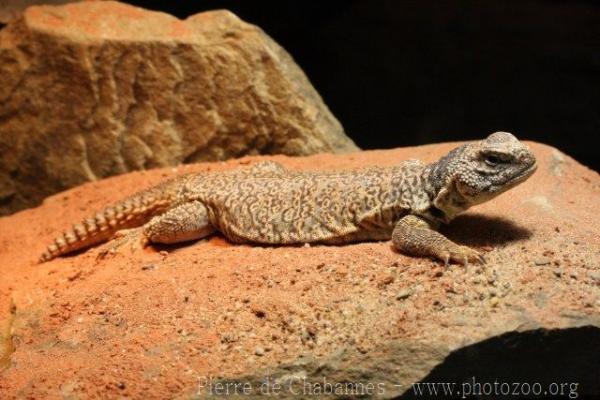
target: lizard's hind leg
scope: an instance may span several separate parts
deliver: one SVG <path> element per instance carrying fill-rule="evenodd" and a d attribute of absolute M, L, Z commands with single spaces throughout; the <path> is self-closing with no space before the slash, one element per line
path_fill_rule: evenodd
<path fill-rule="evenodd" d="M 199 201 L 193 201 L 176 206 L 162 214 L 154 217 L 143 227 L 143 233 L 146 239 L 152 243 L 156 243 L 171 244 L 199 239 L 207 236 L 214 232 L 215 228 L 210 223 L 206 207 Z"/>

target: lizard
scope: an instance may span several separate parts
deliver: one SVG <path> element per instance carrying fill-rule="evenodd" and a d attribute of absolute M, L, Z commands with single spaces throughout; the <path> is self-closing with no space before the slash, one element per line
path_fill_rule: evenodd
<path fill-rule="evenodd" d="M 485 202 L 523 182 L 533 174 L 537 167 L 535 156 L 526 145 L 508 132 L 496 132 L 481 140 L 467 143 L 455 148 L 435 162 L 427 164 L 417 160 L 408 160 L 390 167 L 371 167 L 342 171 L 292 171 L 273 161 L 260 162 L 252 166 L 223 172 L 192 173 L 179 176 L 126 198 L 85 219 L 57 237 L 40 257 L 41 262 L 107 241 L 121 230 L 137 230 L 143 245 L 153 243 L 168 244 L 198 240 L 220 231 L 231 243 L 255 243 L 269 245 L 286 245 L 316 243 L 336 245 L 362 241 L 390 241 L 397 251 L 412 256 L 431 257 L 443 261 L 464 264 L 485 262 L 481 254 L 472 248 L 455 243 L 438 232 L 439 227 L 452 221 L 456 215 L 475 205 Z"/>

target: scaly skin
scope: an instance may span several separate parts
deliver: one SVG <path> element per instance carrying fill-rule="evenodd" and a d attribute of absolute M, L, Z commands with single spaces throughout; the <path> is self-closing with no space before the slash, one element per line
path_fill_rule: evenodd
<path fill-rule="evenodd" d="M 305 243 L 337 244 L 371 240 L 391 240 L 396 249 L 409 255 L 434 257 L 447 262 L 481 262 L 482 258 L 475 250 L 454 243 L 436 231 L 441 223 L 449 223 L 456 215 L 472 206 L 488 200 L 524 181 L 536 170 L 535 156 L 510 133 L 498 132 L 483 140 L 458 147 L 435 163 L 427 165 L 412 159 L 390 168 L 369 168 L 337 172 L 291 172 L 274 162 L 259 163 L 250 168 L 220 173 L 189 174 L 138 193 L 77 224 L 57 238 L 39 259 L 45 261 L 107 240 L 119 230 L 143 226 L 143 241 L 153 243 L 173 243 L 198 239 L 217 231 L 234 243 L 292 244 Z"/>

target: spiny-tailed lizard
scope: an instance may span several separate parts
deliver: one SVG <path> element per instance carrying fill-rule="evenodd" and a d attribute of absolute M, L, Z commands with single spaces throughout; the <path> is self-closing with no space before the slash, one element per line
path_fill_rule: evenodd
<path fill-rule="evenodd" d="M 108 240 L 119 230 L 140 227 L 143 243 L 174 243 L 200 239 L 218 231 L 233 243 L 257 243 L 275 245 L 316 243 L 333 244 L 390 239 L 397 250 L 408 255 L 433 257 L 446 262 L 483 262 L 482 256 L 471 248 L 454 243 L 436 230 L 441 223 L 449 223 L 458 213 L 488 200 L 526 180 L 536 170 L 536 160 L 530 150 L 510 133 L 496 132 L 483 140 L 466 144 L 453 150 L 436 162 L 427 165 L 415 160 L 409 160 L 388 168 L 368 168 L 338 172 L 297 172 L 287 170 L 275 162 L 262 162 L 248 168 L 218 173 L 200 173 L 184 175 L 133 195 L 78 223 L 55 239 L 39 259 L 45 261 Z"/>

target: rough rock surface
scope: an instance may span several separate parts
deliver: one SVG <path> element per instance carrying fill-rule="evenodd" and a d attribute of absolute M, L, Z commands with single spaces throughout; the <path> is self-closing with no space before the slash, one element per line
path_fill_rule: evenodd
<path fill-rule="evenodd" d="M 116 2 L 79 2 L 60 6 L 36 6 L 28 8 L 23 17 L 0 31 L 0 213 L 5 213 L 38 203 L 47 195 L 86 182 L 129 171 L 196 161 L 219 160 L 250 154 L 306 155 L 321 152 L 345 152 L 357 149 L 290 55 L 257 27 L 245 23 L 228 11 L 204 12 L 182 20 L 163 13 L 153 12 Z"/>
<path fill-rule="evenodd" d="M 49 4 L 56 5 L 79 1 L 81 0 L 0 0 L 0 24 L 6 24 L 21 17 L 27 7 L 44 4 L 49 5 Z M 94 0 L 85 0 L 89 2 Z"/>
<path fill-rule="evenodd" d="M 35 261 L 54 234 L 91 212 L 134 191 L 184 171 L 223 170 L 267 157 L 250 157 L 222 163 L 206 163 L 171 169 L 136 172 L 84 185 L 50 197 L 42 206 L 0 219 L 0 327 L 3 371 L 0 376 L 0 398 L 100 398 L 126 396 L 134 398 L 192 398 L 206 396 L 209 382 L 214 393 L 223 393 L 217 384 L 244 384 L 259 393 L 266 377 L 283 385 L 282 394 L 291 398 L 293 391 L 318 390 L 317 382 L 348 382 L 365 386 L 371 382 L 381 398 L 390 398 L 410 390 L 410 383 L 427 379 L 441 382 L 469 380 L 471 374 L 480 380 L 495 381 L 578 383 L 577 393 L 600 393 L 597 377 L 600 340 L 600 229 L 597 223 L 600 176 L 549 146 L 530 143 L 539 161 L 539 169 L 530 180 L 487 204 L 476 207 L 445 229 L 450 238 L 486 252 L 486 266 L 444 266 L 434 260 L 405 257 L 393 251 L 388 241 L 340 246 L 280 247 L 232 245 L 219 236 L 187 245 L 139 250 L 125 244 L 115 249 L 106 245 L 40 265 Z M 452 148 L 452 143 L 411 148 L 303 158 L 271 157 L 290 168 L 347 168 L 370 165 L 391 165 L 409 157 L 431 161 Z"/>

